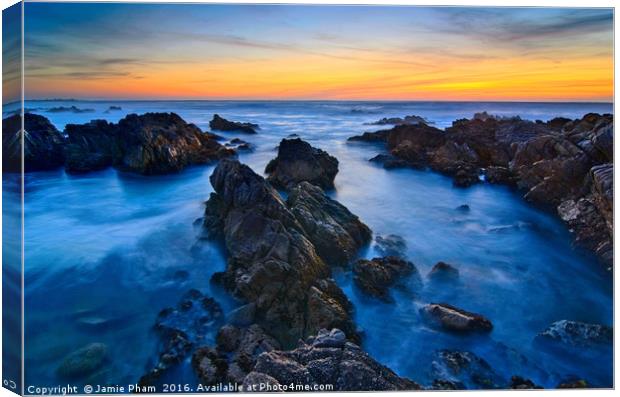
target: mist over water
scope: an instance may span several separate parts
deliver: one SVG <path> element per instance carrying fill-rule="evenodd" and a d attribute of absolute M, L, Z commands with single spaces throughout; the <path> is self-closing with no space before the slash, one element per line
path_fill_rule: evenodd
<path fill-rule="evenodd" d="M 407 259 L 414 263 L 424 278 L 424 286 L 393 290 L 396 303 L 384 304 L 365 297 L 352 285 L 350 271 L 335 270 L 335 277 L 356 307 L 355 319 L 364 334 L 363 349 L 401 375 L 427 385 L 433 380 L 431 353 L 440 348 L 470 350 L 485 359 L 505 379 L 518 374 L 548 388 L 571 376 L 587 379 L 593 386 L 612 386 L 611 350 L 583 356 L 540 350 L 532 343 L 535 336 L 553 322 L 564 319 L 612 325 L 612 281 L 592 255 L 572 247 L 570 234 L 558 218 L 524 202 L 517 193 L 505 187 L 482 184 L 465 189 L 454 188 L 450 179 L 433 172 L 404 169 L 387 171 L 367 160 L 382 150 L 381 146 L 346 142 L 348 136 L 388 127 L 363 125 L 384 117 L 420 115 L 442 129 L 455 120 L 480 112 L 546 120 L 559 116 L 578 118 L 589 112 L 611 113 L 612 104 L 384 102 L 239 102 L 163 101 L 153 102 L 27 101 L 26 107 L 49 118 L 60 131 L 69 123 L 83 123 L 95 118 L 117 121 L 129 113 L 172 111 L 206 131 L 214 112 L 230 120 L 255 122 L 262 127 L 256 135 L 216 132 L 228 140 L 237 137 L 254 144 L 254 151 L 240 153 L 239 158 L 260 174 L 275 154 L 280 140 L 293 133 L 338 158 L 340 166 L 332 195 L 370 226 L 375 235 L 397 234 L 407 241 Z M 132 383 L 151 368 L 157 357 L 158 342 L 152 328 L 161 309 L 175 305 L 185 292 L 193 287 L 215 297 L 228 312 L 236 304 L 223 291 L 213 290 L 208 281 L 213 273 L 225 269 L 225 257 L 218 245 L 198 239 L 201 227 L 194 222 L 203 215 L 204 203 L 212 189 L 208 179 L 214 166 L 193 167 L 174 175 L 144 177 L 110 170 L 70 177 L 62 170 L 25 175 L 26 384 L 49 385 L 60 381 L 55 371 L 66 355 L 93 341 L 107 344 L 111 359 L 102 372 L 76 383 Z M 419 308 L 427 302 L 444 302 L 485 315 L 495 324 L 491 335 L 464 337 L 431 329 L 420 319 Z M 425 276 L 438 260 L 459 268 L 461 278 L 457 283 L 433 284 Z M 62 105 L 94 110 L 89 113 L 49 113 L 45 110 Z M 173 375 L 177 383 L 194 382 L 187 363 Z M 11 180 L 3 180 L 4 200 L 18 206 L 19 198 L 11 193 Z M 359 255 L 368 259 L 378 255 L 373 244 Z M 464 203 L 471 208 L 467 213 L 456 209 Z M 123 110 L 107 111 L 110 105 L 120 106 Z"/>

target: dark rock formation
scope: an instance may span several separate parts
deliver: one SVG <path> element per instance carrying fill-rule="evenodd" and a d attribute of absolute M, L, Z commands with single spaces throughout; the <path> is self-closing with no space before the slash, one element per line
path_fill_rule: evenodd
<path fill-rule="evenodd" d="M 118 125 L 101 120 L 96 120 L 84 125 L 67 125 L 65 131 L 68 137 L 67 154 L 67 172 L 85 172 L 113 165 L 122 170 L 148 175 L 178 172 L 190 165 L 208 163 L 233 154 L 233 150 L 227 149 L 218 143 L 211 134 L 204 133 L 195 125 L 187 123 L 175 113 L 147 113 L 143 115 L 131 114 L 120 120 Z"/>
<path fill-rule="evenodd" d="M 47 112 L 52 113 L 67 113 L 67 112 L 79 114 L 80 113 L 91 113 L 96 111 L 93 109 L 88 108 L 84 109 L 78 108 L 75 105 L 68 107 L 61 106 L 59 107 L 54 107 L 47 110 Z"/>
<path fill-rule="evenodd" d="M 205 343 L 205 338 L 209 333 L 213 334 L 221 324 L 224 317 L 220 305 L 212 298 L 206 296 L 196 290 L 191 290 L 183 296 L 176 308 L 169 308 L 162 310 L 159 314 L 154 327 L 161 340 L 162 350 L 159 355 L 157 363 L 148 373 L 142 376 L 139 382 L 140 385 L 150 385 L 155 383 L 167 369 L 179 363 L 197 346 Z"/>
<path fill-rule="evenodd" d="M 589 388 L 590 386 L 586 380 L 582 379 L 571 378 L 563 381 L 558 384 L 557 389 L 576 389 Z"/>
<path fill-rule="evenodd" d="M 253 371 L 249 374 L 244 383 L 249 388 L 253 382 L 268 380 L 283 385 L 297 384 L 311 386 L 328 384 L 333 385 L 335 391 L 374 391 L 397 390 L 420 390 L 421 386 L 408 379 L 397 376 L 393 371 L 377 362 L 360 349 L 357 345 L 347 341 L 343 332 L 336 329 L 330 331 L 320 330 L 317 336 L 308 338 L 307 342 L 300 341 L 296 349 L 288 351 L 273 351 L 264 353 L 259 356 Z"/>
<path fill-rule="evenodd" d="M 524 378 L 519 376 L 513 376 L 511 377 L 510 388 L 513 389 L 520 390 L 524 390 L 543 389 L 542 387 L 537 385 L 532 381 L 529 379 Z"/>
<path fill-rule="evenodd" d="M 371 230 L 345 207 L 336 201 L 326 196 L 320 188 L 307 182 L 302 182 L 290 191 L 286 204 L 303 228 L 307 237 L 314 245 L 319 255 L 326 262 L 331 265 L 345 265 L 355 258 L 358 250 L 371 240 Z"/>
<path fill-rule="evenodd" d="M 279 188 L 289 189 L 299 183 L 304 181 L 309 182 L 327 190 L 334 188 L 334 179 L 338 171 L 338 160 L 322 150 L 314 147 L 299 138 L 293 139 L 283 139 L 278 148 L 278 154 L 276 158 L 270 161 L 264 172 L 269 175 L 267 179 L 271 184 Z"/>
<path fill-rule="evenodd" d="M 385 236 L 377 235 L 375 238 L 375 248 L 381 256 L 388 256 L 405 257 L 407 246 L 406 242 L 401 236 L 390 234 Z"/>
<path fill-rule="evenodd" d="M 488 332 L 492 330 L 493 326 L 489 320 L 479 314 L 469 312 L 444 303 L 432 303 L 425 306 L 421 309 L 421 313 L 430 320 L 447 330 L 459 332 Z"/>
<path fill-rule="evenodd" d="M 64 139 L 57 129 L 44 116 L 28 113 L 24 113 L 24 120 L 25 133 L 23 139 L 24 165 L 25 171 L 37 171 L 54 169 L 63 165 L 65 156 L 63 151 Z M 14 115 L 4 119 L 2 125 L 3 163 L 3 172 L 21 172 L 22 138 L 20 133 L 21 127 L 21 115 Z"/>
<path fill-rule="evenodd" d="M 559 344 L 568 347 L 593 347 L 603 345 L 611 346 L 613 339 L 613 329 L 607 326 L 598 324 L 591 324 L 566 320 L 561 320 L 552 324 L 545 330 L 536 337 L 540 341 L 544 340 Z"/>
<path fill-rule="evenodd" d="M 441 261 L 436 264 L 432 268 L 428 275 L 428 278 L 433 281 L 442 281 L 455 280 L 459 278 L 459 270 L 453 266 Z"/>
<path fill-rule="evenodd" d="M 257 124 L 236 122 L 227 120 L 221 117 L 217 114 L 214 114 L 213 118 L 210 122 L 209 125 L 212 130 L 227 131 L 235 131 L 242 132 L 250 134 L 256 134 L 256 129 L 260 128 Z"/>
<path fill-rule="evenodd" d="M 275 337 L 283 347 L 294 345 L 299 338 L 314 334 L 321 328 L 340 328 L 353 340 L 358 338 L 350 315 L 351 305 L 344 294 L 329 278 L 331 271 L 312 242 L 313 236 L 305 230 L 311 225 L 311 218 L 298 217 L 302 203 L 305 208 L 322 203 L 315 209 L 326 212 L 319 217 L 330 218 L 336 223 L 337 218 L 329 214 L 338 204 L 317 196 L 321 193 L 309 184 L 301 184 L 299 189 L 312 188 L 307 194 L 301 191 L 294 194 L 292 204 L 296 209 L 290 210 L 274 189 L 260 176 L 256 174 L 248 167 L 236 161 L 224 160 L 216 168 L 210 178 L 215 191 L 208 200 L 204 220 L 205 228 L 209 236 L 222 238 L 229 255 L 226 272 L 218 277 L 223 285 L 242 301 L 256 304 L 255 321 Z M 344 216 L 345 220 L 352 221 L 351 216 Z M 342 230 L 350 230 L 341 224 Z"/>
<path fill-rule="evenodd" d="M 416 268 L 412 263 L 396 257 L 386 257 L 382 258 L 375 258 L 371 260 L 359 260 L 353 266 L 353 279 L 357 287 L 361 289 L 364 293 L 387 302 L 392 302 L 393 300 L 389 293 L 389 288 L 395 285 L 403 282 L 405 278 L 413 277 L 418 284 L 421 284 L 421 278 Z"/>
<path fill-rule="evenodd" d="M 595 251 L 603 263 L 610 269 L 612 265 L 613 182 L 611 177 L 613 169 L 613 115 L 588 114 L 578 121 L 558 118 L 546 122 L 533 122 L 514 117 L 496 117 L 483 112 L 477 114 L 471 119 L 455 120 L 451 126 L 443 131 L 422 123 L 411 125 L 400 125 L 391 129 L 349 138 L 350 140 L 385 143 L 390 155 L 381 155 L 373 160 L 382 161 L 386 168 L 408 166 L 420 168 L 428 167 L 453 177 L 455 186 L 466 187 L 479 182 L 479 175 L 483 174 L 486 181 L 513 186 L 522 191 L 526 200 L 551 208 L 555 208 L 575 234 L 577 243 Z"/>
<path fill-rule="evenodd" d="M 420 116 L 413 115 L 409 115 L 402 118 L 398 117 L 384 118 L 372 123 L 367 123 L 370 125 L 401 125 L 422 124 L 420 123 L 427 124 L 431 124 L 424 118 Z"/>
<path fill-rule="evenodd" d="M 385 169 L 389 169 L 402 168 L 410 167 L 410 165 L 406 160 L 400 159 L 393 155 L 389 154 L 380 154 L 372 158 L 368 161 L 381 164 Z"/>
<path fill-rule="evenodd" d="M 487 362 L 473 353 L 465 351 L 441 350 L 436 352 L 432 365 L 432 371 L 439 379 L 443 380 L 442 384 L 454 385 L 456 388 L 461 389 L 465 388 L 470 389 L 497 389 L 503 387 L 508 383 L 499 376 Z"/>
<path fill-rule="evenodd" d="M 107 359 L 108 349 L 106 345 L 101 343 L 91 343 L 68 355 L 57 369 L 57 373 L 60 378 L 70 380 L 75 379 L 84 378 L 92 374 L 103 366 Z"/>

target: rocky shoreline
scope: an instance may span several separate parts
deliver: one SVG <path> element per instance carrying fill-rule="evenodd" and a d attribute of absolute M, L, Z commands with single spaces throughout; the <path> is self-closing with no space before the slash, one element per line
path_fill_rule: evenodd
<path fill-rule="evenodd" d="M 381 163 L 387 169 L 401 167 L 428 168 L 452 176 L 455 186 L 465 188 L 483 181 L 511 186 L 519 190 L 527 201 L 552 209 L 564 220 L 575 237 L 577 244 L 593 251 L 607 270 L 612 271 L 613 262 L 613 115 L 588 114 L 577 120 L 555 118 L 547 122 L 524 120 L 518 117 L 504 118 L 480 112 L 471 119 L 454 120 L 451 127 L 441 130 L 423 122 L 397 126 L 391 129 L 350 137 L 348 142 L 384 143 L 388 153 L 381 154 L 369 160 Z"/>

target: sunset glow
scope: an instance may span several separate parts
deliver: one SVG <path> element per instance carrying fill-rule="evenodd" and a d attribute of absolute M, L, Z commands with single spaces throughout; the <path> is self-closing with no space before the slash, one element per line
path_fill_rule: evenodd
<path fill-rule="evenodd" d="M 27 99 L 58 97 L 90 98 L 233 99 L 472 100 L 563 101 L 611 101 L 613 94 L 612 9 L 468 8 L 306 6 L 104 4 L 64 4 L 26 3 L 25 67 Z"/>

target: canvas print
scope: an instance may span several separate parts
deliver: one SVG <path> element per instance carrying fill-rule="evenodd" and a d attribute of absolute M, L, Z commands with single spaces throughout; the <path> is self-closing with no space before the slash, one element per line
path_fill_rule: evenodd
<path fill-rule="evenodd" d="M 20 394 L 91 394 L 277 391 L 317 392 L 332 391 L 613 388 L 613 8 L 463 7 L 224 4 L 23 2 L 3 10 L 2 234 L 3 238 L 3 387 Z"/>

